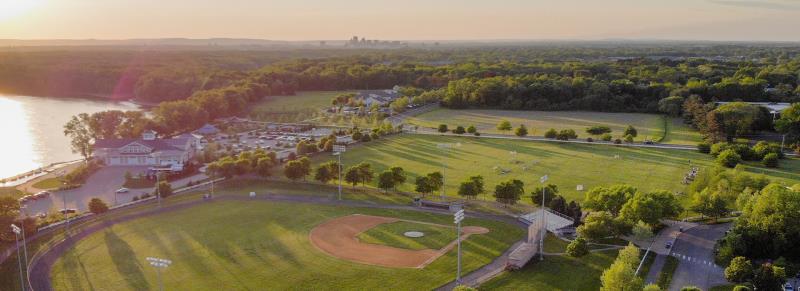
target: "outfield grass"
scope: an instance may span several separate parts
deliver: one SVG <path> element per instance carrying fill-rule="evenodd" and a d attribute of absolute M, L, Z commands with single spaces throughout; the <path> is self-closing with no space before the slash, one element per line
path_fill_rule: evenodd
<path fill-rule="evenodd" d="M 346 289 L 373 290 L 377 289 L 408 290 L 432 289 L 453 279 L 455 253 L 451 251 L 423 269 L 389 268 L 364 265 L 335 258 L 321 252 L 310 243 L 307 236 L 312 228 L 328 219 L 357 213 L 388 216 L 443 224 L 451 222 L 451 217 L 421 212 L 263 202 L 246 202 L 220 201 L 115 225 L 92 235 L 81 241 L 56 262 L 51 273 L 54 290 L 140 290 L 156 288 L 157 278 L 154 269 L 147 264 L 145 258 L 151 256 L 171 259 L 174 263 L 162 273 L 166 290 L 258 290 L 267 286 L 271 289 L 339 290 Z M 468 218 L 466 224 L 491 228 L 491 233 L 473 236 L 463 243 L 464 270 L 468 272 L 488 263 L 523 235 L 523 230 L 503 223 Z"/>
<path fill-rule="evenodd" d="M 359 241 L 366 243 L 384 245 L 400 248 L 415 250 L 432 249 L 437 250 L 444 247 L 456 239 L 455 228 L 403 221 L 379 225 L 358 235 Z M 423 237 L 415 238 L 406 237 L 404 233 L 408 231 L 419 231 L 425 234 Z"/>
<path fill-rule="evenodd" d="M 632 113 L 616 113 L 573 111 L 522 111 L 500 110 L 467 110 L 437 109 L 408 119 L 409 123 L 424 127 L 435 128 L 440 124 L 446 124 L 453 129 L 458 125 L 466 126 L 475 125 L 480 133 L 505 133 L 496 129 L 497 124 L 502 120 L 508 120 L 515 128 L 524 123 L 529 130 L 529 135 L 542 136 L 548 129 L 553 128 L 557 130 L 566 129 L 574 129 L 581 139 L 591 136 L 585 132 L 586 128 L 596 125 L 603 125 L 611 127 L 613 137 L 621 137 L 624 130 L 628 125 L 633 125 L 638 131 L 637 141 L 642 141 L 646 139 L 659 140 L 664 135 L 663 143 L 682 144 L 697 144 L 701 139 L 700 134 L 686 126 L 680 119 L 667 118 L 666 135 L 664 117 L 654 114 Z"/>
<path fill-rule="evenodd" d="M 352 93 L 355 91 L 306 91 L 302 92 L 297 92 L 296 95 L 286 96 L 270 96 L 252 106 L 250 116 L 255 119 L 264 121 L 287 122 L 294 122 L 303 120 L 309 118 L 321 109 L 331 106 L 331 100 L 334 96 L 345 93 Z"/>
<path fill-rule="evenodd" d="M 599 289 L 602 272 L 615 260 L 618 250 L 595 252 L 579 258 L 575 258 L 568 256 L 548 256 L 542 261 L 533 260 L 521 270 L 504 273 L 480 286 L 480 290 L 513 290 L 517 291 L 524 290 L 568 290 L 575 291 L 590 290 L 595 291 Z"/>
<path fill-rule="evenodd" d="M 681 192 L 687 187 L 681 184 L 683 177 L 690 169 L 689 162 L 703 170 L 715 165 L 711 156 L 693 151 L 583 144 L 574 144 L 461 137 L 400 135 L 351 147 L 342 157 L 343 166 L 348 167 L 363 161 L 371 163 L 376 175 L 392 166 L 399 166 L 404 168 L 408 176 L 407 182 L 397 188 L 402 191 L 413 192 L 415 178 L 433 171 L 442 171 L 445 164 L 446 193 L 454 197 L 457 193 L 458 185 L 472 175 L 484 176 L 487 192 L 479 199 L 491 199 L 491 193 L 497 183 L 510 179 L 519 179 L 524 182 L 527 196 L 539 183 L 539 177 L 549 175 L 549 182 L 558 185 L 561 194 L 569 200 L 583 200 L 584 192 L 575 190 L 577 185 L 583 185 L 586 190 L 598 186 L 626 183 L 645 191 L 659 189 Z M 790 184 L 800 183 L 800 160 L 781 160 L 782 167 L 777 169 L 765 169 L 757 163 L 750 163 L 747 171 L 763 173 L 770 178 Z M 335 158 L 325 153 L 313 157 L 315 165 Z M 460 143 L 459 147 L 447 150 L 437 147 L 438 143 Z M 523 203 L 530 203 L 530 197 L 523 197 Z M 376 178 L 371 184 L 374 188 L 377 184 Z M 505 175 L 499 170 L 509 170 Z"/>

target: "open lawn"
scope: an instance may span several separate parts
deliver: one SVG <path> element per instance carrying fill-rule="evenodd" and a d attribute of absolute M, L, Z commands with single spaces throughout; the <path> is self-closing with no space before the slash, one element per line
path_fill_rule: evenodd
<path fill-rule="evenodd" d="M 256 120 L 280 122 L 295 122 L 304 120 L 312 117 L 315 113 L 324 108 L 331 106 L 331 100 L 334 96 L 345 93 L 351 93 L 354 91 L 306 91 L 304 92 L 297 92 L 296 95 L 288 96 L 270 96 L 265 98 L 251 107 L 250 116 Z"/>
<path fill-rule="evenodd" d="M 430 249 L 438 250 L 444 247 L 456 239 L 455 228 L 403 221 L 396 222 L 379 225 L 362 233 L 358 237 L 359 241 L 366 243 L 385 245 L 399 248 L 415 250 Z M 418 231 L 423 233 L 424 237 L 414 238 L 403 236 L 406 231 Z"/>
<path fill-rule="evenodd" d="M 543 261 L 534 260 L 521 270 L 504 273 L 480 286 L 480 290 L 567 290 L 576 291 L 589 290 L 596 291 L 600 285 L 600 275 L 615 260 L 618 250 L 611 250 L 591 253 L 585 256 L 578 258 L 566 256 L 546 256 Z"/>
<path fill-rule="evenodd" d="M 490 199 L 495 185 L 509 179 L 519 179 L 524 182 L 527 196 L 539 183 L 539 177 L 549 175 L 549 183 L 558 185 L 561 194 L 569 200 L 583 200 L 584 192 L 575 190 L 578 185 L 583 185 L 586 190 L 596 186 L 626 183 L 645 191 L 659 189 L 681 192 L 687 187 L 681 184 L 683 177 L 690 169 L 689 163 L 704 169 L 715 165 L 711 156 L 693 151 L 586 144 L 575 144 L 462 137 L 399 135 L 351 147 L 342 157 L 343 166 L 348 167 L 363 161 L 371 164 L 376 175 L 394 165 L 404 168 L 408 176 L 407 182 L 397 188 L 402 191 L 413 192 L 416 177 L 435 171 L 442 171 L 445 166 L 446 195 L 457 196 L 458 185 L 472 175 L 484 176 L 487 193 L 478 199 Z M 790 184 L 800 183 L 800 160 L 783 160 L 779 169 L 766 169 L 755 163 L 748 164 L 747 171 L 763 173 L 770 178 Z M 333 156 L 324 153 L 313 157 L 315 165 L 330 160 L 335 160 Z M 448 150 L 437 147 L 437 143 L 459 143 L 461 145 Z M 523 197 L 523 203 L 530 203 L 530 197 Z M 377 186 L 376 179 L 370 185 Z"/>
<path fill-rule="evenodd" d="M 453 279 L 456 257 L 452 250 L 423 269 L 377 267 L 341 260 L 330 256 L 315 248 L 308 239 L 310 229 L 328 219 L 357 213 L 396 217 L 443 224 L 451 222 L 451 216 L 406 211 L 324 206 L 267 202 L 248 202 L 218 201 L 186 209 L 118 224 L 90 236 L 80 242 L 56 262 L 51 273 L 54 290 L 135 290 L 154 289 L 157 285 L 157 273 L 144 259 L 151 256 L 171 259 L 174 263 L 162 273 L 166 290 L 259 290 L 267 286 L 271 289 L 338 290 L 349 289 L 372 290 L 380 289 L 403 290 L 432 289 Z M 467 224 L 487 227 L 492 231 L 484 235 L 474 235 L 464 242 L 464 269 L 468 272 L 488 263 L 516 240 L 523 236 L 523 230 L 503 223 L 467 218 Z"/>
<path fill-rule="evenodd" d="M 658 140 L 664 135 L 665 127 L 665 121 L 662 116 L 654 114 L 632 113 L 616 113 L 573 111 L 522 111 L 500 110 L 467 110 L 437 109 L 408 119 L 409 123 L 418 125 L 422 127 L 437 128 L 439 124 L 446 124 L 453 129 L 460 124 L 465 127 L 473 125 L 482 133 L 504 133 L 496 129 L 497 124 L 502 120 L 508 120 L 515 128 L 522 124 L 529 128 L 529 135 L 543 136 L 545 132 L 551 128 L 558 130 L 565 129 L 574 129 L 581 140 L 591 136 L 585 132 L 586 128 L 596 125 L 604 125 L 610 127 L 615 138 L 620 137 L 628 125 L 633 125 L 638 131 L 637 141 L 652 140 Z M 682 144 L 697 144 L 701 139 L 700 134 L 686 126 L 679 118 L 668 118 L 666 124 L 667 133 L 661 143 Z M 513 132 L 504 132 L 511 135 Z"/>
<path fill-rule="evenodd" d="M 33 187 L 46 190 L 57 189 L 61 186 L 62 183 L 60 179 L 56 177 L 52 178 L 48 178 L 37 182 L 32 185 Z"/>

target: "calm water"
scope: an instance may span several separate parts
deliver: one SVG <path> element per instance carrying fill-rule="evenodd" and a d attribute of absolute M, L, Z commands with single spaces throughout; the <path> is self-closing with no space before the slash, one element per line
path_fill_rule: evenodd
<path fill-rule="evenodd" d="M 68 138 L 63 135 L 63 125 L 74 115 L 81 113 L 91 113 L 107 110 L 135 110 L 140 108 L 131 102 L 116 102 L 92 99 L 36 97 L 5 95 L 0 95 L 0 127 L 3 131 L 2 138 L 0 142 L 0 178 L 9 177 L 53 163 L 79 159 L 80 155 L 71 152 Z"/>

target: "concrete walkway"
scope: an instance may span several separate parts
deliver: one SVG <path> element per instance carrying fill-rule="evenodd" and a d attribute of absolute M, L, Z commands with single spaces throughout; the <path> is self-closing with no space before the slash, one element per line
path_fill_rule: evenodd
<path fill-rule="evenodd" d="M 657 282 L 660 272 L 664 265 L 666 261 L 666 255 L 661 255 L 653 253 L 649 255 L 656 255 L 655 259 L 650 268 L 648 273 L 645 278 L 645 284 L 654 284 Z"/>

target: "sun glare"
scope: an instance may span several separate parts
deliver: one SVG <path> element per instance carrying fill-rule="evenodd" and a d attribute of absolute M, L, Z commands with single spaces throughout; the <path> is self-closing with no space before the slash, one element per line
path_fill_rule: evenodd
<path fill-rule="evenodd" d="M 0 0 L 0 21 L 8 19 L 17 16 L 26 12 L 34 8 L 39 5 L 43 1 L 39 0 Z"/>

